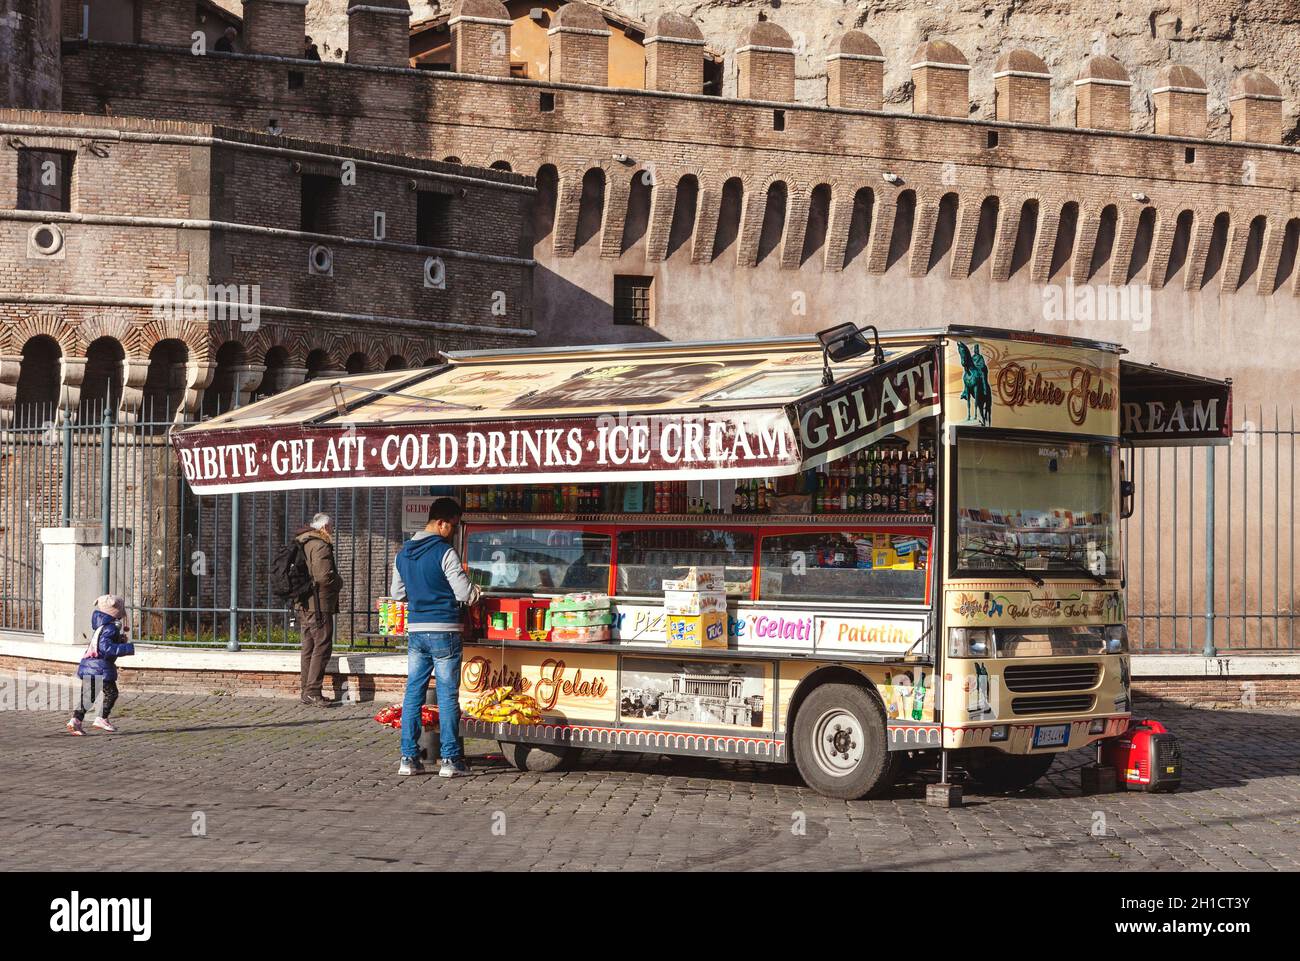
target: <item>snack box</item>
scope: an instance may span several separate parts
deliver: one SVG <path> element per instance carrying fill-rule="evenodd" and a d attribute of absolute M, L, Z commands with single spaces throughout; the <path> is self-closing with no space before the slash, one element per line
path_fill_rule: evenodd
<path fill-rule="evenodd" d="M 596 610 L 607 610 L 610 606 L 610 599 L 607 593 L 589 593 L 585 592 L 569 594 L 554 598 L 550 602 L 550 609 L 557 611 Z"/>
<path fill-rule="evenodd" d="M 720 648 L 724 649 L 728 647 L 728 619 L 726 614 L 714 611 L 695 615 L 670 615 L 666 617 L 668 647 L 693 648 Z"/>
<path fill-rule="evenodd" d="M 599 625 L 597 626 L 567 627 L 556 627 L 551 630 L 550 640 L 554 642 L 575 643 L 602 643 L 611 641 L 611 627 L 607 625 Z"/>
<path fill-rule="evenodd" d="M 662 582 L 662 591 L 692 591 L 713 592 L 720 591 L 725 592 L 725 572 L 722 566 L 701 566 L 699 567 L 690 567 L 683 578 L 670 580 L 666 579 Z"/>
<path fill-rule="evenodd" d="M 602 610 L 580 610 L 572 611 L 551 609 L 547 611 L 546 625 L 547 629 L 558 628 L 601 626 L 608 626 L 613 624 L 613 613 L 610 609 Z"/>
<path fill-rule="evenodd" d="M 666 591 L 664 595 L 664 609 L 666 615 L 696 615 L 709 612 L 720 612 L 725 614 L 727 610 L 727 594 L 721 591 Z"/>

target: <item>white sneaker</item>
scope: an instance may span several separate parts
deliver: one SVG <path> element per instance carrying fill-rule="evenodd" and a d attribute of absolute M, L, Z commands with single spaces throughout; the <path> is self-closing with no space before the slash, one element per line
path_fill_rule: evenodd
<path fill-rule="evenodd" d="M 69 733 L 76 736 L 84 736 L 84 732 L 81 719 L 71 718 L 67 722 L 66 727 Z"/>
<path fill-rule="evenodd" d="M 92 726 L 96 728 L 100 729 L 109 733 L 115 733 L 117 729 L 106 719 L 98 716 L 94 721 Z"/>

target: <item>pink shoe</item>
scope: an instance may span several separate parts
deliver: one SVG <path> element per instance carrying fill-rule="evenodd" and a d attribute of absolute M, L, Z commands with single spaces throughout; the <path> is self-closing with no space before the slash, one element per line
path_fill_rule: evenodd
<path fill-rule="evenodd" d="M 66 727 L 69 733 L 76 736 L 84 736 L 82 721 L 75 718 L 72 718 L 67 721 Z"/>
<path fill-rule="evenodd" d="M 98 716 L 93 723 L 93 727 L 103 730 L 109 733 L 115 733 L 117 729 L 106 719 Z"/>

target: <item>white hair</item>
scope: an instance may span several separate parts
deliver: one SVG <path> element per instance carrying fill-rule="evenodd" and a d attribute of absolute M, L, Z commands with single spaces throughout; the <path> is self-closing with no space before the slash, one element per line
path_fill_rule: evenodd
<path fill-rule="evenodd" d="M 322 512 L 314 515 L 310 524 L 313 529 L 320 530 L 325 528 L 332 521 L 328 514 Z"/>

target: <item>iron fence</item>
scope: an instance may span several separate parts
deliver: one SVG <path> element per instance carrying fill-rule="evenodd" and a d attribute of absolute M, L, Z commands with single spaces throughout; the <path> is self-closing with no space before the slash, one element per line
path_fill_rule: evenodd
<path fill-rule="evenodd" d="M 344 583 L 336 634 L 341 649 L 379 644 L 373 601 L 386 592 L 393 556 L 402 543 L 402 496 L 428 493 L 427 488 L 358 488 L 195 497 L 184 482 L 166 436 L 172 424 L 163 418 L 111 424 L 93 404 L 69 419 L 48 408 L 19 409 L 0 437 L 0 629 L 41 631 L 42 562 L 41 527 L 95 525 L 108 537 L 108 588 L 128 599 L 138 640 L 174 645 L 297 648 L 296 617 L 271 595 L 268 572 L 276 551 L 319 510 L 335 518 L 336 558 Z M 1240 416 L 1232 444 L 1221 448 L 1148 448 L 1125 456 L 1136 483 L 1135 512 L 1124 528 L 1130 641 L 1135 651 L 1159 653 L 1271 652 L 1296 650 L 1295 565 L 1295 413 L 1258 410 Z"/>

